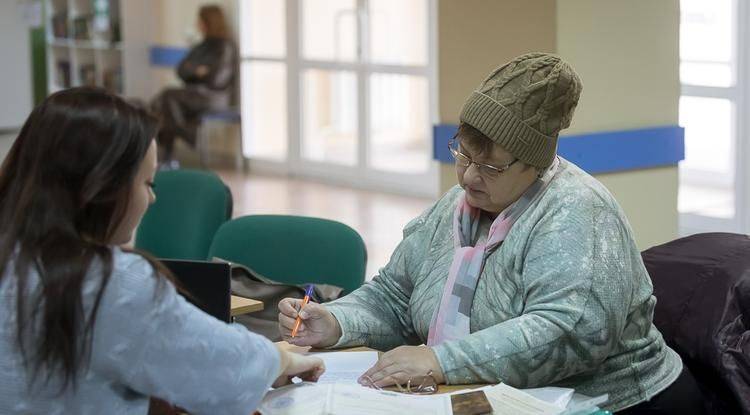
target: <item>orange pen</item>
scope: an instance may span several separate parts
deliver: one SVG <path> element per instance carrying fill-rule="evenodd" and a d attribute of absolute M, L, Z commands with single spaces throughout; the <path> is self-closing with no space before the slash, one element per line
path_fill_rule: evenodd
<path fill-rule="evenodd" d="M 299 311 L 301 312 L 302 309 L 309 301 L 313 291 L 313 285 L 309 284 L 306 289 L 304 297 Z M 291 336 L 293 339 L 296 335 L 302 320 L 301 319 L 298 313 L 293 330 L 292 331 Z"/>

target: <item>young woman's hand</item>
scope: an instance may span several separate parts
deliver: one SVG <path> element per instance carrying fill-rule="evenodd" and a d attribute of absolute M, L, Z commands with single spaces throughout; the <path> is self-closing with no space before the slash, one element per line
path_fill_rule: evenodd
<path fill-rule="evenodd" d="M 322 359 L 312 356 L 307 356 L 286 350 L 283 346 L 277 344 L 276 346 L 279 352 L 281 363 L 279 376 L 273 384 L 274 388 L 291 383 L 292 377 L 298 377 L 306 381 L 317 381 L 321 375 L 325 372 L 325 365 Z"/>
<path fill-rule="evenodd" d="M 298 313 L 303 300 L 291 298 L 285 298 L 279 302 L 279 328 L 282 339 L 291 344 L 301 346 L 326 347 L 331 346 L 338 342 L 341 335 L 341 330 L 338 322 L 331 312 L 327 310 L 325 306 L 317 303 L 307 303 L 299 314 L 302 320 L 295 337 L 291 337 Z"/>

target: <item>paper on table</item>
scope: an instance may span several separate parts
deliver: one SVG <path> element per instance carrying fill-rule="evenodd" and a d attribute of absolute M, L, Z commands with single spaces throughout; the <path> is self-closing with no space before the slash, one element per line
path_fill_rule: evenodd
<path fill-rule="evenodd" d="M 450 397 L 447 395 L 434 395 L 426 396 L 410 395 L 344 384 L 329 385 L 331 391 L 326 408 L 330 414 L 341 415 L 372 415 L 415 414 L 452 415 Z"/>
<path fill-rule="evenodd" d="M 305 382 L 276 389 L 268 393 L 264 398 L 258 410 L 264 415 L 292 415 L 296 414 L 315 415 L 388 415 L 401 413 L 414 414 L 450 415 L 452 413 L 449 395 L 416 396 L 376 390 L 355 385 L 339 384 L 325 384 L 321 385 Z"/>
<path fill-rule="evenodd" d="M 562 408 L 566 408 L 574 393 L 574 389 L 557 387 L 543 387 L 541 388 L 523 389 L 522 391 L 536 398 Z"/>
<path fill-rule="evenodd" d="M 608 401 L 608 394 L 606 394 L 594 397 L 589 397 L 576 393 L 574 395 L 565 411 L 560 415 L 574 415 L 591 414 L 594 410 L 598 410 L 600 406 Z"/>
<path fill-rule="evenodd" d="M 312 415 L 317 414 L 323 414 L 327 398 L 326 393 L 321 393 L 320 387 L 313 383 L 304 382 L 279 388 L 269 391 L 263 399 L 258 409 L 258 411 L 265 415 L 291 415 L 303 413 Z"/>
<path fill-rule="evenodd" d="M 322 359 L 325 363 L 326 367 L 326 371 L 318 381 L 319 384 L 340 383 L 357 384 L 357 379 L 377 362 L 379 354 L 375 351 L 362 351 L 360 352 L 334 352 L 310 353 Z"/>
<path fill-rule="evenodd" d="M 563 409 L 551 404 L 535 398 L 524 392 L 504 384 L 497 385 L 483 390 L 493 408 L 493 415 L 552 415 L 559 414 Z"/>

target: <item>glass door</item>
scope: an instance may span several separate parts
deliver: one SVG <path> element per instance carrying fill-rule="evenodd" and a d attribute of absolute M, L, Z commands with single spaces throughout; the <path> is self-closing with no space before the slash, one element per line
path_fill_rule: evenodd
<path fill-rule="evenodd" d="M 679 209 L 680 213 L 680 233 L 685 234 L 710 231 L 748 232 L 743 199 L 748 192 L 744 188 L 743 172 L 745 168 L 741 161 L 750 153 L 744 144 L 746 134 L 745 117 L 738 117 L 745 111 L 747 76 L 740 68 L 745 66 L 741 52 L 748 41 L 739 36 L 738 24 L 747 10 L 735 0 L 716 0 L 709 2 L 698 0 L 681 0 L 680 45 L 680 76 L 682 91 L 679 106 L 679 122 L 685 129 L 685 159 L 680 165 Z"/>
<path fill-rule="evenodd" d="M 361 187 L 385 189 L 434 196 L 438 187 L 437 168 L 432 159 L 432 125 L 435 118 L 433 32 L 434 0 L 285 0 L 244 0 L 241 4 L 243 111 L 246 115 L 243 122 L 245 153 L 260 170 L 280 170 L 303 176 L 356 185 Z"/>

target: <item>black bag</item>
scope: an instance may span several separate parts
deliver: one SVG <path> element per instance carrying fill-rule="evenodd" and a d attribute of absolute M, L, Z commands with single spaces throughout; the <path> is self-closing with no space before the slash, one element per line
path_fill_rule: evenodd
<path fill-rule="evenodd" d="M 657 301 L 653 320 L 668 345 L 678 352 L 695 377 L 704 396 L 704 401 L 709 414 L 750 414 L 750 236 L 730 233 L 706 233 L 693 235 L 650 248 L 641 254 L 652 280 Z"/>
<path fill-rule="evenodd" d="M 306 284 L 299 285 L 282 283 L 272 280 L 243 265 L 224 261 L 231 264 L 231 290 L 233 295 L 249 298 L 263 302 L 264 308 L 260 311 L 236 316 L 234 321 L 243 325 L 251 331 L 262 335 L 273 341 L 280 341 L 281 337 L 278 328 L 278 303 L 283 299 L 288 297 L 301 299 L 304 297 Z M 312 296 L 310 300 L 318 303 L 322 303 L 334 300 L 340 296 L 343 289 L 337 286 L 324 284 L 315 284 Z M 215 257 L 215 260 L 224 260 Z"/>

